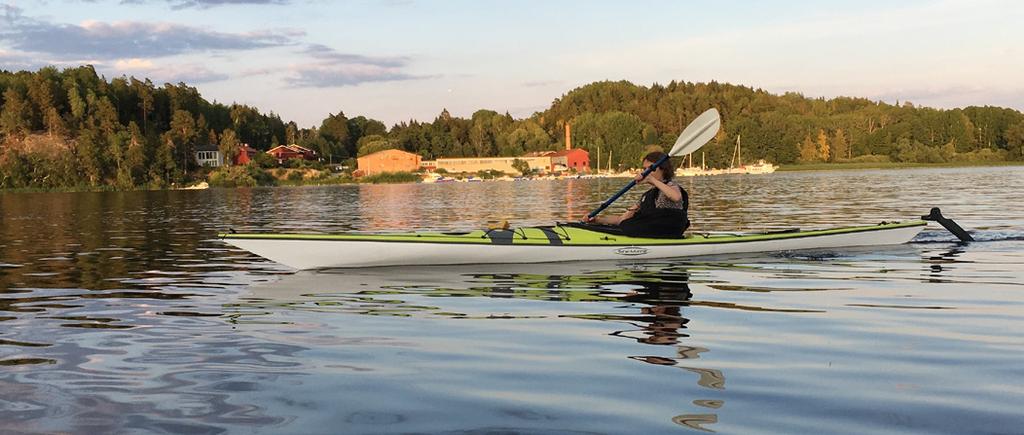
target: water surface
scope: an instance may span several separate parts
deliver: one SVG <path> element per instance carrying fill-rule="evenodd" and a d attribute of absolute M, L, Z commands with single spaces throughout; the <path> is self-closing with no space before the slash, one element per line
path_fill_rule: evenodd
<path fill-rule="evenodd" d="M 218 242 L 215 233 L 225 230 L 314 232 L 476 228 L 502 219 L 526 226 L 577 219 L 619 188 L 621 179 L 146 192 L 0 194 L 0 431 L 7 433 L 69 432 L 82 433 L 454 433 L 477 432 L 570 433 L 772 432 L 793 433 L 1019 433 L 1024 421 L 1024 213 L 1019 186 L 1024 185 L 1024 167 L 816 172 L 683 179 L 692 199 L 694 231 L 812 228 L 917 218 L 934 205 L 972 231 L 979 242 L 963 246 L 935 226 L 907 245 L 883 249 L 857 249 L 632 263 L 614 262 L 371 269 L 299 274 Z M 637 192 L 618 203 L 620 209 L 638 198 Z"/>

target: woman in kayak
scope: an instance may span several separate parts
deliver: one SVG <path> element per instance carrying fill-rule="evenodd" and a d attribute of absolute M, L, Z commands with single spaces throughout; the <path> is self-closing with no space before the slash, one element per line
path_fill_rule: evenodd
<path fill-rule="evenodd" d="M 652 186 L 641 198 L 638 203 L 630 207 L 622 215 L 614 217 L 604 217 L 586 218 L 585 222 L 606 225 L 618 226 L 626 235 L 636 237 L 681 237 L 690 224 L 687 214 L 688 206 L 688 194 L 682 187 L 671 181 L 674 171 L 671 159 L 667 159 L 645 178 L 641 178 L 642 173 L 636 176 L 637 184 L 647 184 Z M 643 158 L 643 169 L 645 170 L 664 156 L 663 152 L 651 152 Z"/>

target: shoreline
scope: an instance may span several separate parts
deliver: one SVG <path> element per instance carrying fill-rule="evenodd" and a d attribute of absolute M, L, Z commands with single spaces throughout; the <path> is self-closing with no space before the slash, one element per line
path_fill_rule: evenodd
<path fill-rule="evenodd" d="M 1024 161 L 1010 161 L 1006 162 L 967 162 L 945 163 L 904 163 L 890 162 L 794 164 L 780 165 L 776 172 L 847 171 L 852 170 L 875 169 L 889 170 L 934 168 L 1009 167 L 1024 166 Z M 604 174 L 599 175 L 591 174 L 578 177 L 560 177 L 540 176 L 533 178 L 480 178 L 474 177 L 472 181 L 466 180 L 452 180 L 441 183 L 418 181 L 385 182 L 373 183 L 348 181 L 344 182 L 324 182 L 320 180 L 308 182 L 297 180 L 279 180 L 277 185 L 251 186 L 263 188 L 341 185 L 382 184 L 447 184 L 447 182 L 485 182 L 502 181 L 507 182 L 564 179 L 611 178 L 630 178 L 621 174 L 608 175 Z M 209 188 L 239 188 L 237 187 L 197 186 L 206 184 L 203 180 L 192 185 L 179 187 L 119 189 L 113 186 L 83 186 L 51 188 L 30 187 L 26 188 L 0 189 L 0 194 L 13 193 L 61 193 L 106 192 L 159 191 L 202 190 Z M 683 176 L 678 178 L 691 178 Z"/>
<path fill-rule="evenodd" d="M 959 162 L 937 163 L 919 163 L 885 162 L 843 163 L 826 163 L 794 164 L 780 165 L 776 172 L 782 172 L 818 171 L 827 170 L 848 170 L 871 169 L 904 169 L 927 168 L 984 167 L 993 167 L 1024 166 L 1024 161 L 1006 161 L 1004 162 Z"/>

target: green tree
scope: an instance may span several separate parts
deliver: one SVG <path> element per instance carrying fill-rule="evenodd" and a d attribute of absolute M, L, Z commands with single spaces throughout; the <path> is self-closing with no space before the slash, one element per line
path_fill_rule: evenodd
<path fill-rule="evenodd" d="M 63 120 L 55 107 L 49 107 L 44 117 L 44 123 L 48 134 L 51 138 L 55 136 L 60 137 L 67 134 L 67 130 Z"/>
<path fill-rule="evenodd" d="M 100 184 L 103 179 L 104 168 L 102 163 L 104 146 L 101 142 L 100 135 L 97 131 L 92 128 L 83 128 L 77 138 L 76 149 L 76 156 L 80 164 L 81 169 L 90 186 L 96 186 Z"/>
<path fill-rule="evenodd" d="M 13 88 L 8 88 L 3 93 L 3 107 L 0 113 L 0 131 L 6 135 L 19 137 L 27 134 L 31 126 L 31 107 L 22 95 L 22 94 Z"/>
<path fill-rule="evenodd" d="M 235 133 L 232 129 L 226 129 L 222 132 L 218 148 L 219 152 L 223 159 L 225 166 L 231 166 L 240 153 L 240 144 Z"/>
<path fill-rule="evenodd" d="M 137 124 L 130 120 L 128 128 L 128 145 L 127 154 L 125 160 L 125 165 L 130 175 L 132 185 L 135 186 L 142 184 L 147 161 L 146 152 L 146 140 Z"/>
<path fill-rule="evenodd" d="M 177 147 L 174 140 L 174 135 L 170 132 L 165 132 L 160 138 L 160 145 L 157 147 L 154 158 L 154 163 L 151 167 L 150 178 L 156 185 L 161 186 L 171 183 L 176 175 L 178 168 L 175 157 Z"/>
<path fill-rule="evenodd" d="M 286 144 L 298 144 L 298 132 L 297 125 L 293 122 L 288 122 L 286 126 L 285 140 Z"/>
<path fill-rule="evenodd" d="M 47 113 L 55 108 L 56 79 L 57 73 L 55 68 L 51 66 L 40 69 L 37 73 L 33 74 L 28 82 L 28 98 L 33 108 L 32 115 L 40 119 L 32 119 L 32 129 L 41 129 L 46 127 L 45 118 Z"/>
<path fill-rule="evenodd" d="M 196 123 L 190 112 L 180 109 L 175 111 L 172 117 L 169 133 L 169 138 L 173 142 L 174 156 L 175 160 L 181 164 L 177 167 L 187 174 L 191 166 L 195 166 L 194 152 L 199 132 L 197 128 Z"/>
<path fill-rule="evenodd" d="M 518 123 L 507 135 L 503 135 L 499 137 L 498 142 L 499 152 L 504 156 L 517 156 L 529 152 L 550 150 L 553 145 L 551 137 L 536 123 L 530 120 L 526 120 Z"/>
<path fill-rule="evenodd" d="M 512 165 L 513 169 L 517 170 L 524 176 L 530 175 L 533 171 L 527 161 L 518 158 L 513 160 Z"/>
<path fill-rule="evenodd" d="M 1016 161 L 1024 161 L 1024 120 L 1008 128 L 1005 135 L 1007 140 L 1008 159 Z"/>
<path fill-rule="evenodd" d="M 133 170 L 130 160 L 130 135 L 126 132 L 119 132 L 108 136 L 108 149 L 115 153 L 114 158 L 116 168 L 114 176 L 115 180 L 115 186 L 120 189 L 125 190 L 133 188 L 135 184 L 133 176 Z"/>
<path fill-rule="evenodd" d="M 389 149 L 393 149 L 397 148 L 397 144 L 393 141 L 381 135 L 371 135 L 367 136 L 363 136 L 359 141 L 358 148 L 358 155 L 360 157 Z"/>
<path fill-rule="evenodd" d="M 844 132 L 842 128 L 838 128 L 834 134 L 831 147 L 831 152 L 833 161 L 838 161 L 852 158 L 851 151 Z"/>
<path fill-rule="evenodd" d="M 322 121 L 319 131 L 328 144 L 323 154 L 332 156 L 336 160 L 356 154 L 357 149 L 349 146 L 349 131 L 347 119 L 343 113 L 339 111 L 338 115 L 330 115 Z"/>
<path fill-rule="evenodd" d="M 65 92 L 67 96 L 68 104 L 70 108 L 70 119 L 72 122 L 72 127 L 77 128 L 85 116 L 87 108 L 86 102 L 81 95 L 78 83 L 71 77 L 67 77 L 64 81 Z"/>

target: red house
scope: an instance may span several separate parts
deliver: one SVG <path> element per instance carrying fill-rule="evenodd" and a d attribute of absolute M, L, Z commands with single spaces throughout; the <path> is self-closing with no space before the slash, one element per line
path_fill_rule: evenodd
<path fill-rule="evenodd" d="M 285 161 L 297 158 L 308 160 L 317 160 L 316 152 L 312 150 L 293 144 L 289 145 L 280 145 L 269 150 L 266 152 L 276 158 L 279 164 L 283 164 Z"/>
<path fill-rule="evenodd" d="M 259 151 L 251 147 L 247 144 L 241 144 L 239 147 L 239 152 L 236 156 L 233 163 L 235 165 L 244 165 L 249 163 Z"/>
<path fill-rule="evenodd" d="M 586 150 L 580 149 L 567 149 L 554 152 L 549 155 L 552 161 L 552 165 L 557 169 L 571 170 L 573 169 L 577 172 L 582 173 L 591 171 L 589 163 L 589 154 Z"/>

